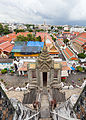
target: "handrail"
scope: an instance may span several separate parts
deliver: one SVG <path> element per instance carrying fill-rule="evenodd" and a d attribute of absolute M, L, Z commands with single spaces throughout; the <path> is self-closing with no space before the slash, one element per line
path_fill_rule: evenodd
<path fill-rule="evenodd" d="M 29 117 L 28 120 L 29 120 L 38 115 L 39 115 L 40 112 L 37 112 L 37 113 Z"/>

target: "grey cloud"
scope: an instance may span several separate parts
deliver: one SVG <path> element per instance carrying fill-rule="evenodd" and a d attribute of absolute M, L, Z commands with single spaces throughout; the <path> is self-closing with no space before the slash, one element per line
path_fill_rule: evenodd
<path fill-rule="evenodd" d="M 85 14 L 86 12 L 84 2 L 86 3 L 85 0 L 54 0 L 30 0 L 32 1 L 28 0 L 0 0 L 0 21 L 9 21 L 29 23 L 42 23 L 45 19 L 46 21 L 46 23 L 51 24 L 64 24 L 66 23 L 71 24 L 72 21 L 76 23 L 81 20 L 82 22 L 86 20 L 86 14 Z M 81 8 L 80 9 L 85 11 L 84 12 L 81 16 L 78 12 L 77 8 Z M 83 8 L 84 6 L 84 9 Z"/>

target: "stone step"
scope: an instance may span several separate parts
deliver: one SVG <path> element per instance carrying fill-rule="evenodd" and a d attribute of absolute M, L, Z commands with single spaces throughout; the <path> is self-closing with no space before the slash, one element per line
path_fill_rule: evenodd
<path fill-rule="evenodd" d="M 41 118 L 49 118 L 50 116 L 49 108 L 43 108 L 45 109 L 41 110 Z"/>
<path fill-rule="evenodd" d="M 38 120 L 52 120 L 52 118 L 41 118 Z"/>

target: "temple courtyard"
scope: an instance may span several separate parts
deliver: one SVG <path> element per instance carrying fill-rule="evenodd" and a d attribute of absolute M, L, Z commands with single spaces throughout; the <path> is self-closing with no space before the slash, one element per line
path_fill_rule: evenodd
<path fill-rule="evenodd" d="M 12 76 L 7 73 L 8 74 L 2 75 L 4 74 L 0 75 L 0 79 L 3 79 L 3 81 L 8 89 L 12 87 L 16 88 L 19 87 L 25 87 L 28 82 L 28 77 L 24 76 L 19 76 L 16 74 L 15 74 Z M 72 85 L 76 84 L 80 86 L 81 86 L 84 81 L 84 79 L 86 76 L 86 72 L 81 72 L 83 73 L 77 72 L 75 72 L 73 73 L 67 77 L 66 81 L 63 83 L 67 86 L 68 85 Z M 74 84 L 73 82 L 74 80 Z"/>

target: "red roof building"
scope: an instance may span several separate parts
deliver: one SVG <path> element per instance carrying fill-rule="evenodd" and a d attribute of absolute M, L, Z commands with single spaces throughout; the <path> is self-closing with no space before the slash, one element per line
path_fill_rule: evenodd
<path fill-rule="evenodd" d="M 66 59 L 67 60 L 78 60 L 77 56 L 76 56 L 74 52 L 73 54 L 73 51 L 68 47 L 67 47 L 63 50 L 62 51 L 62 52 L 64 56 Z"/>
<path fill-rule="evenodd" d="M 84 49 L 86 52 L 86 44 L 85 46 L 86 40 L 86 33 L 80 33 L 76 38 L 71 41 L 71 44 L 74 49 L 77 53 L 82 53 Z"/>
<path fill-rule="evenodd" d="M 22 35 L 26 36 L 29 32 L 21 32 L 16 34 L 15 32 L 12 33 L 5 36 L 0 37 L 0 52 L 2 52 L 2 51 L 6 53 L 6 52 L 9 53 L 12 51 L 14 45 L 10 43 L 12 42 L 10 41 L 15 41 L 16 37 L 20 35 Z"/>

